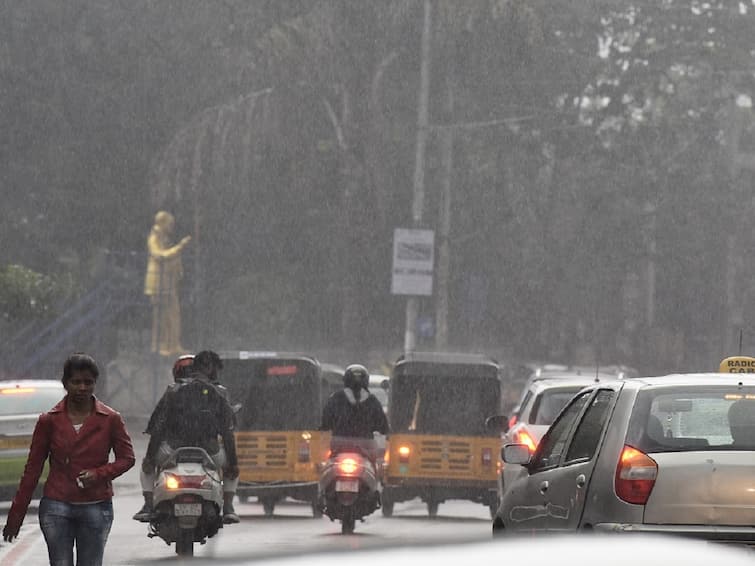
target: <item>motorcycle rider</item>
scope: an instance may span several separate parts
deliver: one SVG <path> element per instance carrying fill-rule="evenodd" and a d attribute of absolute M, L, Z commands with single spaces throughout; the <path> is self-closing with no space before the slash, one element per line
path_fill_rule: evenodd
<path fill-rule="evenodd" d="M 217 353 L 206 350 L 195 355 L 187 375 L 169 388 L 153 412 L 147 432 L 151 435 L 147 451 L 142 466 L 141 482 L 144 496 L 144 507 L 132 518 L 144 522 L 154 520 L 153 490 L 157 467 L 172 455 L 174 449 L 185 446 L 199 446 L 206 450 L 216 464 L 224 469 L 223 488 L 224 501 L 223 510 L 223 522 L 227 524 L 240 522 L 233 505 L 239 473 L 234 434 L 234 420 L 233 411 L 227 399 L 213 384 L 217 380 L 218 372 L 223 366 Z M 210 387 L 202 390 L 206 408 L 187 405 L 187 392 L 196 385 Z M 218 437 L 223 440 L 219 444 Z"/>
<path fill-rule="evenodd" d="M 155 431 L 155 424 L 162 416 L 165 409 L 166 400 L 170 392 L 174 391 L 180 384 L 184 382 L 193 363 L 194 354 L 186 354 L 178 357 L 175 361 L 172 368 L 172 375 L 175 383 L 169 385 L 154 409 L 144 433 L 156 438 Z M 154 481 L 154 465 L 145 457 L 142 461 L 140 476 L 145 502 L 143 506 L 133 517 L 134 520 L 149 522 L 153 516 L 152 493 L 152 488 Z"/>
<path fill-rule="evenodd" d="M 378 399 L 368 391 L 369 373 L 363 365 L 353 364 L 346 368 L 343 378 L 344 389 L 334 393 L 329 397 L 323 410 L 321 429 L 332 431 L 331 449 L 334 454 L 346 446 L 356 444 L 368 452 L 370 459 L 375 463 L 376 453 L 373 433 L 378 432 L 387 436 L 389 428 L 386 416 Z"/>

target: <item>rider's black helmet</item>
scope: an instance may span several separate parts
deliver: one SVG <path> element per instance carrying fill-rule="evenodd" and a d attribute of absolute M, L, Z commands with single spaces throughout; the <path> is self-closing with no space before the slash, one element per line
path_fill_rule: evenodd
<path fill-rule="evenodd" d="M 347 367 L 344 373 L 344 386 L 353 389 L 363 388 L 367 390 L 369 383 L 369 373 L 363 365 L 357 364 L 352 364 Z"/>

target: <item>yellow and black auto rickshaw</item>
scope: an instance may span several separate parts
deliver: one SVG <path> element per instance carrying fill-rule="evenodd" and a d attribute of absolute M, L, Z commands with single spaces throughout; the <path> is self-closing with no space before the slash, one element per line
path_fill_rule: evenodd
<path fill-rule="evenodd" d="M 388 458 L 383 480 L 382 511 L 385 516 L 392 516 L 394 503 L 419 497 L 426 503 L 429 515 L 433 518 L 437 513 L 438 505 L 448 499 L 465 499 L 485 504 L 495 513 L 497 505 L 498 454 L 500 450 L 500 431 L 486 428 L 486 417 L 500 413 L 500 389 L 499 366 L 495 361 L 482 355 L 439 353 L 408 353 L 397 361 L 393 371 L 389 409 L 391 429 Z"/>
<path fill-rule="evenodd" d="M 236 439 L 240 472 L 237 493 L 242 502 L 255 495 L 262 505 L 266 516 L 273 516 L 275 504 L 286 497 L 311 503 L 313 515 L 318 518 L 321 514 L 318 505 L 318 476 L 320 463 L 325 460 L 329 446 L 329 433 L 319 432 L 322 404 L 329 388 L 326 377 L 321 374 L 320 364 L 314 357 L 298 354 L 242 351 L 222 354 L 224 366 L 220 379 L 228 389 L 232 403 L 242 403 L 238 416 Z"/>

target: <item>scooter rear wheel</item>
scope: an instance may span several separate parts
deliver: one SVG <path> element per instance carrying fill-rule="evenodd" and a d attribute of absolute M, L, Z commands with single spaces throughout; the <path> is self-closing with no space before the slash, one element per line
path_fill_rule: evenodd
<path fill-rule="evenodd" d="M 355 529 L 355 520 L 349 512 L 341 521 L 342 525 L 342 534 L 353 534 Z"/>
<path fill-rule="evenodd" d="M 177 539 L 175 545 L 176 554 L 182 556 L 193 556 L 194 533 L 193 529 L 179 529 Z"/>

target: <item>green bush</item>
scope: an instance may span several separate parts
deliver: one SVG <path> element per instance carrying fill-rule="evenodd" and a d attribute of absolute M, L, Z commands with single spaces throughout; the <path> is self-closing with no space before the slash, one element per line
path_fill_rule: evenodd
<path fill-rule="evenodd" d="M 68 286 L 56 277 L 39 273 L 20 265 L 7 265 L 0 273 L 0 316 L 4 320 L 10 322 L 24 322 L 50 315 L 58 299 L 66 294 Z"/>

